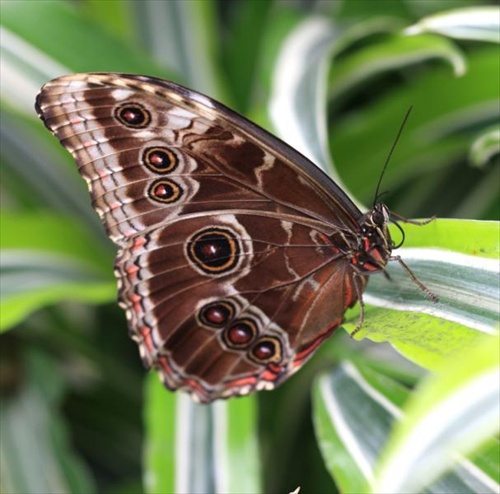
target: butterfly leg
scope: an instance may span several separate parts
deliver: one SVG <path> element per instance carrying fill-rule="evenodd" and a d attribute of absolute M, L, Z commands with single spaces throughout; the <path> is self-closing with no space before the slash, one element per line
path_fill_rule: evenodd
<path fill-rule="evenodd" d="M 432 301 L 436 303 L 439 301 L 439 297 L 426 287 L 415 275 L 408 266 L 401 258 L 400 256 L 391 256 L 389 260 L 394 260 L 398 262 L 401 266 L 407 273 L 411 279 L 419 288 L 424 294 L 428 298 Z"/>
<path fill-rule="evenodd" d="M 432 216 L 429 218 L 422 220 L 418 220 L 410 219 L 398 214 L 391 211 L 390 216 L 391 214 L 391 218 L 395 218 L 396 220 L 401 221 L 404 223 L 407 223 L 416 225 L 421 226 L 429 224 L 437 218 L 436 216 Z"/>
<path fill-rule="evenodd" d="M 351 339 L 360 330 L 363 324 L 364 320 L 364 303 L 362 295 L 363 291 L 362 286 L 358 281 L 360 275 L 355 275 L 353 279 L 354 285 L 358 299 L 360 308 L 358 323 L 354 331 L 350 333 Z"/>

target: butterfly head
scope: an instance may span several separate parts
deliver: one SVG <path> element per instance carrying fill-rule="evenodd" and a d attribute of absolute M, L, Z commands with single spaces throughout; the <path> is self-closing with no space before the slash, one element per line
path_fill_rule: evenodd
<path fill-rule="evenodd" d="M 372 210 L 367 213 L 360 218 L 359 223 L 360 229 L 356 237 L 356 246 L 352 248 L 351 264 L 359 274 L 367 275 L 378 272 L 384 269 L 391 255 L 394 244 L 391 238 L 388 226 L 390 219 L 390 213 L 386 205 L 382 203 L 376 203 Z"/>

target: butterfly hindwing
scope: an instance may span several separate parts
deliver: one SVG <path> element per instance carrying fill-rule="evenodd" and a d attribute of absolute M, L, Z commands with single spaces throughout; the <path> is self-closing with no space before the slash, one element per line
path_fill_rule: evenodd
<path fill-rule="evenodd" d="M 345 307 L 356 301 L 356 291 L 340 255 L 335 262 L 335 255 L 324 237 L 318 233 L 314 242 L 309 239 L 312 231 L 309 226 L 291 223 L 276 217 L 263 216 L 258 212 L 235 215 L 229 214 L 206 217 L 182 217 L 166 226 L 151 230 L 133 244 L 123 249 L 117 263 L 118 278 L 122 280 L 120 296 L 135 336 L 143 350 L 143 358 L 148 366 L 168 366 L 171 370 L 162 376 L 169 389 L 196 387 L 203 402 L 218 396 L 240 394 L 260 387 L 271 387 L 288 377 L 341 322 Z"/>

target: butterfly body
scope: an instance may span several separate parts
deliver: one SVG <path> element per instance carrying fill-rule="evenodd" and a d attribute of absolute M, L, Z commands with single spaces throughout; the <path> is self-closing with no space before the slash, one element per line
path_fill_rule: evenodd
<path fill-rule="evenodd" d="M 145 365 L 157 368 L 168 389 L 185 389 L 201 402 L 273 388 L 298 369 L 343 320 L 345 311 L 357 302 L 366 286 L 367 275 L 385 269 L 393 246 L 387 227 L 390 215 L 382 203 L 363 215 L 344 192 L 312 163 L 278 139 L 222 105 L 198 93 L 160 79 L 124 74 L 79 74 L 62 77 L 45 85 L 37 99 L 37 110 L 44 123 L 73 155 L 89 187 L 93 204 L 119 251 L 115 266 L 121 306 L 125 309 L 132 337 L 138 342 Z"/>

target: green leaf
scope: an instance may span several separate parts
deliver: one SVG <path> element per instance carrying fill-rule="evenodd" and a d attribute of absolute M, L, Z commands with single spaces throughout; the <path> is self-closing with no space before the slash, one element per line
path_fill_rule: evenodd
<path fill-rule="evenodd" d="M 227 77 L 229 89 L 234 96 L 234 105 L 237 110 L 247 114 L 253 99 L 260 96 L 261 88 L 257 86 L 258 78 L 262 73 L 262 61 L 268 57 L 272 57 L 272 53 L 264 35 L 280 36 L 278 23 L 282 22 L 286 16 L 272 8 L 274 3 L 270 1 L 247 2 L 246 1 L 238 3 L 238 8 L 233 10 L 231 20 L 226 27 L 225 39 L 219 44 L 222 52 L 222 69 Z"/>
<path fill-rule="evenodd" d="M 2 74 L 2 101 L 7 100 L 11 106 L 29 115 L 33 115 L 34 98 L 42 84 L 55 77 L 73 72 L 95 71 L 122 72 L 167 75 L 165 71 L 160 70 L 157 64 L 134 44 L 118 37 L 82 16 L 75 7 L 68 2 L 45 0 L 40 2 L 20 1 L 2 3 L 2 34 L 0 44 L 0 55 Z M 41 25 L 50 27 L 51 36 L 47 36 L 45 29 L 38 29 Z M 78 55 L 74 56 L 76 46 Z"/>
<path fill-rule="evenodd" d="M 400 384 L 362 363 L 344 362 L 330 373 L 323 375 L 316 381 L 313 392 L 313 413 L 316 436 L 327 467 L 341 492 L 371 493 L 390 492 L 420 492 L 417 490 L 384 490 L 370 487 L 376 478 L 379 455 L 392 436 L 394 427 L 402 427 L 406 422 L 402 412 L 411 393 Z M 495 453 L 498 449 L 496 443 L 490 444 L 474 457 L 460 460 L 453 470 L 443 471 L 441 477 L 430 482 L 425 492 L 445 494 L 484 492 L 493 492 L 491 479 L 487 477 L 492 470 L 490 462 L 495 462 Z M 446 451 L 446 460 L 448 467 L 455 456 L 454 451 Z M 392 471 L 393 478 L 402 479 L 402 472 Z"/>
<path fill-rule="evenodd" d="M 439 302 L 428 299 L 405 270 L 393 263 L 387 271 L 392 279 L 392 283 L 381 276 L 374 278 L 366 298 L 366 302 L 378 306 L 398 309 L 424 312 L 483 332 L 492 333 L 498 326 L 497 311 L 500 295 L 496 281 L 498 277 L 498 263 L 494 260 L 468 256 L 450 251 L 429 249 L 401 249 L 400 254 L 418 280 L 424 280 L 425 287 L 439 297 Z"/>
<path fill-rule="evenodd" d="M 499 239 L 500 223 L 496 221 L 482 221 L 462 219 L 448 219 L 440 218 L 422 226 L 408 223 L 402 225 L 405 232 L 405 238 L 404 243 L 405 247 L 423 247 L 450 250 L 455 252 L 486 259 L 497 259 L 500 255 L 500 244 Z M 395 226 L 391 224 L 391 236 L 397 240 L 401 234 Z"/>
<path fill-rule="evenodd" d="M 442 358 L 472 344 L 486 334 L 496 334 L 498 330 L 498 308 L 500 304 L 500 294 L 498 285 L 499 223 L 450 220 L 436 220 L 425 226 L 405 225 L 408 243 L 412 245 L 427 246 L 432 248 L 401 249 L 397 251 L 418 279 L 440 299 L 438 303 L 429 300 L 397 262 L 389 263 L 390 281 L 380 276 L 372 277 L 364 297 L 365 303 L 375 307 L 367 307 L 363 326 L 355 338 L 365 337 L 377 342 L 388 341 L 409 359 L 427 368 L 435 368 Z M 344 325 L 348 331 L 353 331 L 356 326 L 354 322 Z M 456 248 L 460 253 L 444 249 L 448 244 L 451 249 Z"/>
<path fill-rule="evenodd" d="M 40 352 L 31 350 L 25 354 L 25 369 L 17 369 L 26 380 L 17 392 L 9 396 L 3 396 L 0 406 L 0 453 L 2 460 L 2 471 L 1 486 L 2 492 L 17 493 L 70 493 L 95 492 L 92 478 L 82 462 L 72 449 L 64 421 L 60 413 L 60 409 L 64 388 L 62 374 L 55 364 Z"/>
<path fill-rule="evenodd" d="M 498 7 L 492 6 L 478 6 L 468 8 L 458 9 L 439 13 L 424 18 L 406 30 L 407 34 L 416 34 L 426 32 L 438 33 L 453 38 L 495 42 L 500 44 L 500 11 Z"/>
<path fill-rule="evenodd" d="M 346 362 L 328 375 L 324 375 L 317 379 L 313 390 L 314 420 L 315 431 L 320 449 L 324 458 L 326 466 L 342 493 L 354 492 L 359 493 L 368 492 L 368 487 L 378 455 L 389 433 L 392 422 L 400 411 L 376 389 L 381 387 L 385 394 L 390 394 L 397 403 L 402 404 L 406 398 L 406 393 L 403 387 L 393 382 L 388 377 L 372 375 L 375 388 L 370 389 L 359 369 L 351 363 Z"/>
<path fill-rule="evenodd" d="M 449 467 L 458 453 L 466 454 L 476 449 L 488 438 L 499 432 L 500 426 L 498 419 L 500 412 L 498 397 L 500 393 L 500 382 L 498 378 L 500 371 L 500 339 L 486 338 L 479 344 L 444 362 L 437 372 L 437 379 L 430 378 L 421 384 L 418 390 L 407 403 L 405 420 L 399 424 L 385 450 L 373 486 L 373 492 L 418 492 Z M 500 486 L 497 479 L 485 477 L 483 481 L 483 487 L 476 492 L 497 492 Z"/>
<path fill-rule="evenodd" d="M 483 167 L 496 156 L 498 158 L 500 154 L 500 127 L 496 126 L 495 127 L 487 130 L 480 135 L 472 144 L 470 152 L 470 158 L 473 164 L 478 167 Z"/>
<path fill-rule="evenodd" d="M 282 44 L 276 64 L 269 106 L 271 119 L 277 132 L 297 149 L 323 169 L 331 169 L 326 139 L 326 79 L 329 57 L 338 34 L 331 23 L 322 18 L 312 18 L 304 21 L 294 28 Z"/>
<path fill-rule="evenodd" d="M 68 255 L 79 259 L 83 262 L 92 264 L 95 270 L 100 270 L 103 275 L 109 274 L 114 258 L 114 254 L 111 242 L 106 245 L 99 243 L 80 225 L 68 218 L 43 212 L 27 213 L 14 213 L 2 210 L 0 218 L 1 229 L 0 248 L 5 249 L 17 249 L 46 251 L 47 253 Z"/>
<path fill-rule="evenodd" d="M 78 300 L 91 303 L 102 304 L 116 299 L 116 282 L 106 278 L 92 266 L 72 257 L 60 254 L 56 255 L 42 251 L 13 249 L 1 251 L 1 267 L 0 284 L 2 288 L 0 311 L 0 329 L 5 330 L 20 322 L 39 308 L 65 300 Z"/>
<path fill-rule="evenodd" d="M 213 97 L 221 98 L 223 94 L 221 81 L 216 64 L 214 64 L 217 32 L 215 4 L 212 0 L 192 0 L 188 2 L 132 2 L 138 29 L 144 47 L 153 57 L 171 70 L 181 75 L 188 86 L 194 89 L 208 93 Z"/>
<path fill-rule="evenodd" d="M 156 375 L 151 375 L 148 381 L 146 416 L 147 437 L 146 446 L 145 484 L 149 493 L 178 492 L 207 492 L 220 493 L 227 492 L 236 493 L 260 492 L 259 483 L 259 472 L 255 424 L 256 417 L 255 398 L 251 397 L 228 401 L 222 401 L 209 405 L 198 405 L 186 394 L 180 393 L 176 395 L 166 392 Z"/>
<path fill-rule="evenodd" d="M 178 460 L 175 447 L 177 422 L 176 417 L 176 407 L 177 397 L 172 393 L 168 393 L 159 380 L 155 373 L 147 377 L 146 384 L 144 418 L 146 433 L 144 452 L 144 468 L 143 479 L 146 493 L 175 492 L 176 472 L 176 460 Z"/>
<path fill-rule="evenodd" d="M 97 24 L 100 24 L 107 30 L 132 42 L 137 42 L 137 33 L 128 27 L 134 24 L 133 10 L 131 7 L 132 2 L 128 0 L 115 0 L 111 2 L 104 2 L 100 0 L 87 0 L 78 6 Z"/>
<path fill-rule="evenodd" d="M 442 197 L 442 188 L 446 186 L 447 194 L 453 194 L 452 183 L 440 184 L 430 172 L 435 173 L 467 156 L 472 142 L 481 126 L 489 126 L 498 116 L 498 88 L 500 84 L 498 66 L 498 49 L 483 48 L 467 59 L 468 71 L 463 77 L 454 78 L 441 67 L 432 70 L 420 71 L 410 77 L 408 83 L 394 86 L 377 98 L 372 103 L 333 121 L 329 129 L 332 154 L 337 168 L 347 186 L 359 196 L 371 202 L 380 173 L 403 117 L 409 106 L 413 104 L 413 111 L 389 166 L 389 173 L 384 176 L 383 189 L 388 190 L 396 188 L 406 181 L 418 184 L 421 179 L 422 185 L 410 198 L 412 203 L 422 207 L 425 203 L 436 204 Z M 373 80 L 366 80 L 365 90 L 374 84 Z M 432 186 L 436 182 L 442 187 Z"/>
<path fill-rule="evenodd" d="M 416 37 L 403 36 L 399 35 L 388 36 L 378 43 L 372 43 L 357 51 L 352 55 L 335 63 L 331 72 L 332 80 L 329 92 L 330 99 L 339 98 L 350 92 L 358 85 L 385 72 L 396 69 L 403 69 L 404 67 L 434 60 L 441 60 L 450 64 L 456 76 L 464 75 L 466 68 L 465 58 L 459 49 L 451 42 L 441 37 L 433 35 L 423 35 Z"/>
<path fill-rule="evenodd" d="M 68 219 L 43 213 L 27 214 L 16 214 L 1 212 L 1 252 L 0 265 L 1 307 L 0 329 L 7 329 L 18 323 L 39 308 L 65 300 L 78 300 L 93 303 L 103 303 L 116 299 L 116 283 L 112 278 L 113 253 L 90 238 L 83 229 Z"/>

